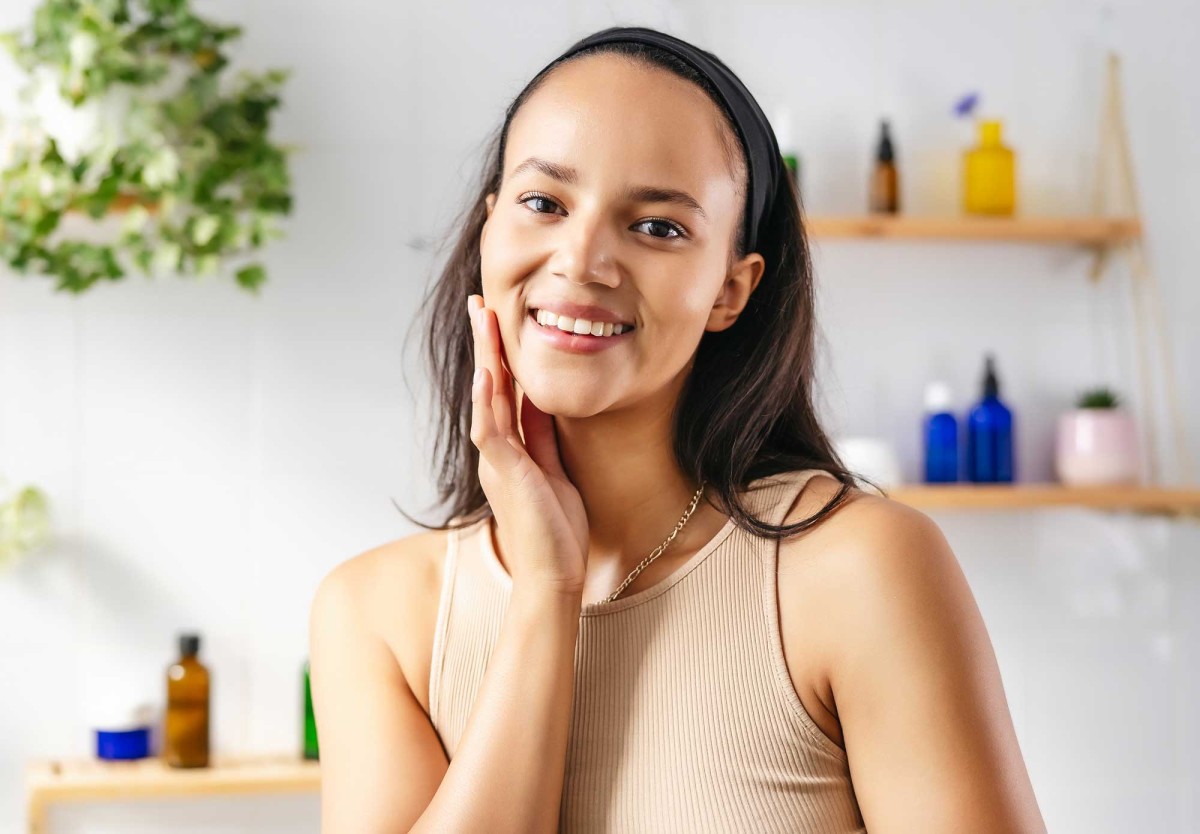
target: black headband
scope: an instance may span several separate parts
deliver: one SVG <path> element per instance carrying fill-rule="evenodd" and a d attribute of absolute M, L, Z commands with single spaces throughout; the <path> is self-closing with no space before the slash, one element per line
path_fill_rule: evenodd
<path fill-rule="evenodd" d="M 770 124 L 752 95 L 736 75 L 716 56 L 674 36 L 644 27 L 612 27 L 583 38 L 538 73 L 538 78 L 552 65 L 583 49 L 599 44 L 617 42 L 643 43 L 664 49 L 686 62 L 712 83 L 735 126 L 748 164 L 748 185 L 744 245 L 746 253 L 756 251 L 763 225 L 770 214 L 781 189 L 785 185 L 782 160 L 775 135 Z"/>

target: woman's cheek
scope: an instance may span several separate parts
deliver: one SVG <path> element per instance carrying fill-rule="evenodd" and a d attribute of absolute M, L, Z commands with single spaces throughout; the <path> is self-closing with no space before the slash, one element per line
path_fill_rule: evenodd
<path fill-rule="evenodd" d="M 529 232 L 505 227 L 501 227 L 493 230 L 481 252 L 481 270 L 484 274 L 485 284 L 493 282 L 499 285 L 509 285 L 514 284 L 534 272 L 542 256 L 539 251 L 539 247 L 544 245 L 544 240 Z"/>

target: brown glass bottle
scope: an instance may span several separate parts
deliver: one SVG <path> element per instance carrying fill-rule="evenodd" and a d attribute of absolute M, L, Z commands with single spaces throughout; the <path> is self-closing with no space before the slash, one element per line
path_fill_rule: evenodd
<path fill-rule="evenodd" d="M 167 691 L 162 756 L 168 766 L 180 768 L 207 767 L 209 762 L 210 730 L 210 675 L 208 669 L 197 658 L 201 638 L 195 634 L 184 634 L 179 637 L 180 658 L 167 669 Z"/>
<path fill-rule="evenodd" d="M 897 214 L 900 208 L 898 174 L 895 163 L 893 147 L 887 120 L 881 122 L 881 136 L 872 173 L 870 187 L 870 212 L 875 213 Z"/>

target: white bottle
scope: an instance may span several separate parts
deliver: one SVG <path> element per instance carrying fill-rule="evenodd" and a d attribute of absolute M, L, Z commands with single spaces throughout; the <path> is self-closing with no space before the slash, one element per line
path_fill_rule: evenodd
<path fill-rule="evenodd" d="M 925 413 L 923 429 L 924 455 L 924 483 L 950 483 L 959 481 L 959 441 L 958 422 L 952 410 L 953 395 L 950 386 L 942 381 L 930 381 L 925 388 Z"/>

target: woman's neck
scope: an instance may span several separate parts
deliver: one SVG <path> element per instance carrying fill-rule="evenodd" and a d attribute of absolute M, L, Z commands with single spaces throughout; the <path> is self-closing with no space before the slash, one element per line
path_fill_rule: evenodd
<path fill-rule="evenodd" d="M 614 411 L 583 420 L 555 418 L 560 453 L 565 471 L 580 493 L 589 521 L 589 544 L 585 600 L 606 596 L 626 578 L 630 571 L 668 537 L 692 501 L 699 485 L 680 469 L 674 457 L 672 411 L 671 407 L 643 407 L 636 412 Z M 711 495 L 707 488 L 689 519 L 665 552 L 624 592 L 624 596 L 652 583 L 709 541 L 726 521 L 726 516 L 705 500 Z"/>

